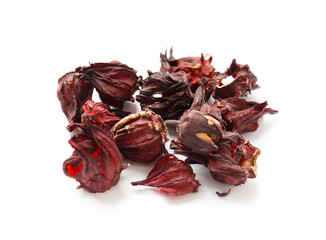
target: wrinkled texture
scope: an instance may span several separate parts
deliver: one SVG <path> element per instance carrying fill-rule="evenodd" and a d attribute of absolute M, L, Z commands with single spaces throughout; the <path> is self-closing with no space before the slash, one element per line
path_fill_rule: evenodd
<path fill-rule="evenodd" d="M 190 165 L 185 165 L 183 161 L 180 160 L 173 155 L 169 154 L 160 158 L 145 180 L 130 183 L 135 186 L 139 185 L 143 185 L 152 187 L 156 187 L 162 192 L 168 194 L 175 195 L 179 195 L 186 194 L 192 192 L 197 192 L 200 185 L 199 181 L 195 179 L 195 175 Z"/>
<path fill-rule="evenodd" d="M 240 134 L 233 132 L 225 132 L 223 137 L 217 140 L 215 143 L 218 148 L 217 152 L 205 154 L 196 153 L 180 145 L 174 145 L 171 147 L 175 149 L 175 153 L 184 155 L 188 157 L 185 163 L 200 163 L 207 167 L 214 179 L 222 183 L 233 185 L 237 185 L 244 184 L 248 178 L 255 178 L 257 174 L 257 167 L 256 160 L 260 154 L 260 150 L 249 143 L 249 141 L 243 138 Z"/>
<path fill-rule="evenodd" d="M 215 180 L 232 185 L 239 185 L 245 183 L 248 177 L 255 178 L 257 166 L 256 161 L 260 153 L 259 149 L 253 146 L 238 133 L 234 132 L 226 131 L 223 120 L 221 120 L 220 110 L 215 103 L 211 106 L 204 102 L 204 97 L 203 84 L 196 90 L 194 101 L 190 109 L 184 113 L 177 125 L 177 139 L 172 140 L 170 148 L 174 149 L 175 153 L 184 155 L 188 157 L 186 163 L 200 163 L 207 167 Z"/>
<path fill-rule="evenodd" d="M 83 123 L 85 120 L 89 120 L 93 125 L 96 125 L 100 127 L 106 131 L 108 131 L 113 127 L 115 123 L 120 122 L 121 118 L 110 112 L 110 109 L 108 105 L 104 103 L 100 102 L 95 102 L 91 100 L 89 100 L 84 104 L 83 109 L 83 113 L 81 117 Z"/>
<path fill-rule="evenodd" d="M 278 112 L 278 111 L 265 107 L 268 105 L 266 101 L 262 103 L 258 103 L 253 101 L 248 102 L 245 100 L 234 97 L 232 98 L 222 99 L 219 101 L 214 103 L 213 106 L 218 106 L 221 110 L 222 118 L 227 124 L 227 129 L 231 131 L 236 131 L 241 134 L 257 130 L 258 126 L 258 121 L 265 113 L 274 114 Z"/>
<path fill-rule="evenodd" d="M 168 139 L 168 132 L 164 122 L 160 116 L 149 110 L 145 110 L 140 112 L 136 114 L 132 114 L 124 118 L 115 125 L 111 130 L 112 135 L 124 157 L 134 161 L 149 162 L 154 160 L 167 150 L 165 150 L 165 144 Z"/>
<path fill-rule="evenodd" d="M 245 96 L 253 90 L 258 88 L 257 82 L 257 78 L 251 71 L 248 65 L 237 64 L 234 58 L 229 68 L 223 73 L 215 72 L 212 78 L 213 79 L 210 83 L 211 87 L 214 89 L 212 94 L 213 98 L 217 99 L 222 98 L 236 97 Z M 229 83 L 224 84 L 222 80 L 228 77 L 232 77 L 233 81 Z"/>
<path fill-rule="evenodd" d="M 67 73 L 61 77 L 58 81 L 57 96 L 60 102 L 62 110 L 68 119 L 69 123 L 77 122 L 81 122 L 82 107 L 86 101 L 92 99 L 93 87 L 88 76 L 77 71 L 75 72 L 71 72 Z"/>
<path fill-rule="evenodd" d="M 101 100 L 105 103 L 111 106 L 122 108 L 125 101 L 134 101 L 133 94 L 137 90 L 139 85 L 138 83 L 140 78 L 136 75 L 136 71 L 128 66 L 117 61 L 113 61 L 109 63 L 97 63 L 91 64 L 87 67 L 78 68 L 78 70 L 88 75 L 93 85 L 96 89 L 99 94 Z"/>
<path fill-rule="evenodd" d="M 211 66 L 212 59 L 212 55 L 206 60 L 202 53 L 200 57 L 187 57 L 176 59 L 174 58 L 172 48 L 171 48 L 169 58 L 166 51 L 165 54 L 160 53 L 161 63 L 161 67 L 160 72 L 169 72 L 171 73 L 181 71 L 185 72 L 187 74 L 189 83 L 190 83 L 193 94 L 200 85 L 200 80 L 205 77 L 211 79 L 215 70 L 212 64 Z"/>
<path fill-rule="evenodd" d="M 143 110 L 150 106 L 151 110 L 160 115 L 164 119 L 176 119 L 181 116 L 185 109 L 189 108 L 191 104 L 193 99 L 193 95 L 190 89 L 187 78 L 186 74 L 183 72 L 168 73 L 156 72 L 155 73 L 149 72 L 149 77 L 142 81 L 140 93 L 136 96 L 136 100 L 140 103 L 142 111 Z"/>
<path fill-rule="evenodd" d="M 71 157 L 66 160 L 63 164 L 63 170 L 66 175 L 75 179 L 80 183 L 79 188 L 83 188 L 90 192 L 104 192 L 118 183 L 121 171 L 126 167 L 123 164 L 123 158 L 116 144 L 110 135 L 106 131 L 95 125 L 91 125 L 90 121 L 86 120 L 84 124 L 78 124 L 70 125 L 70 131 L 72 131 L 72 137 L 69 141 L 70 144 L 75 150 Z"/>

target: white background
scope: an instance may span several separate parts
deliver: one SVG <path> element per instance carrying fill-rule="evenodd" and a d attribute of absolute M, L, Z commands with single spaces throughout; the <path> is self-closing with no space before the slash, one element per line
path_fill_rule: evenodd
<path fill-rule="evenodd" d="M 325 8 L 320 1 L 158 1 L 4 1 L 0 2 L 1 135 L 1 156 L 0 239 L 257 239 L 325 239 L 325 170 L 326 166 L 325 147 L 325 30 Z M 83 190 L 76 190 L 78 183 L 62 174 L 62 162 L 71 155 L 72 150 L 68 143 L 69 134 L 65 129 L 67 124 L 56 95 L 57 79 L 65 73 L 92 62 L 119 60 L 138 70 L 140 75 L 147 76 L 147 68 L 156 71 L 160 68 L 159 53 L 173 46 L 175 57 L 198 56 L 202 53 L 213 55 L 213 64 L 217 70 L 224 71 L 235 57 L 239 63 L 249 65 L 258 78 L 259 89 L 252 92 L 248 99 L 261 102 L 268 100 L 269 106 L 280 111 L 275 115 L 266 115 L 260 122 L 260 127 L 256 132 L 246 135 L 252 144 L 260 148 L 262 153 L 258 160 L 258 177 L 239 187 L 234 187 L 234 192 L 226 198 L 220 198 L 215 194 L 216 190 L 224 190 L 228 187 L 214 181 L 204 167 L 193 166 L 201 185 L 199 192 L 178 197 L 167 197 L 150 188 L 131 186 L 129 182 L 144 179 L 154 165 L 133 164 L 123 172 L 119 184 L 104 194 L 91 194 Z"/>

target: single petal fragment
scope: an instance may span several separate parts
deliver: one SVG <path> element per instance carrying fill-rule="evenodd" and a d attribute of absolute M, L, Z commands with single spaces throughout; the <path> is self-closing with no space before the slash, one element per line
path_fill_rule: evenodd
<path fill-rule="evenodd" d="M 169 154 L 158 159 L 158 160 L 152 171 L 150 172 L 145 180 L 130 183 L 134 186 L 141 185 L 156 187 L 162 192 L 167 194 L 176 195 L 181 195 L 186 194 L 192 192 L 197 192 L 200 185 L 199 181 L 195 179 L 195 175 L 192 170 L 191 166 L 187 165 L 182 161 L 173 155 Z"/>

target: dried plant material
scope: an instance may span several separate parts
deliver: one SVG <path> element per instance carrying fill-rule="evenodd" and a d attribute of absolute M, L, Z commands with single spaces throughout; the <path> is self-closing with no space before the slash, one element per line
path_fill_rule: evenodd
<path fill-rule="evenodd" d="M 149 162 L 154 160 L 167 150 L 165 150 L 165 144 L 168 139 L 168 132 L 164 122 L 160 116 L 151 111 L 147 109 L 136 114 L 132 114 L 124 118 L 120 121 L 113 127 L 111 131 L 114 139 L 118 145 L 119 149 L 124 156 L 126 158 L 134 161 Z"/>
<path fill-rule="evenodd" d="M 83 188 L 90 192 L 104 192 L 116 185 L 119 180 L 121 171 L 127 166 L 123 164 L 123 158 L 116 144 L 110 135 L 106 131 L 95 125 L 91 125 L 90 121 L 86 120 L 84 124 L 75 124 L 70 126 L 73 135 L 69 142 L 70 144 L 75 150 L 71 157 L 66 160 L 63 165 L 63 170 L 66 175 L 75 179 L 81 184 L 78 188 Z"/>
<path fill-rule="evenodd" d="M 110 112 L 110 109 L 108 105 L 104 103 L 100 102 L 95 102 L 91 100 L 89 100 L 84 104 L 83 109 L 83 113 L 81 117 L 83 123 L 85 120 L 89 120 L 93 125 L 96 125 L 100 127 L 106 131 L 109 131 L 115 124 L 121 120 L 121 118 Z"/>
<path fill-rule="evenodd" d="M 223 73 L 215 72 L 212 78 L 213 79 L 210 83 L 211 87 L 214 88 L 212 95 L 215 99 L 223 98 L 236 97 L 245 96 L 253 90 L 258 88 L 257 82 L 257 78 L 251 71 L 248 65 L 237 64 L 234 58 L 229 68 Z M 234 79 L 232 82 L 225 84 L 222 81 L 228 77 L 232 77 Z"/>
<path fill-rule="evenodd" d="M 195 175 L 192 170 L 191 166 L 187 165 L 182 161 L 177 158 L 173 155 L 169 154 L 160 158 L 152 170 L 148 175 L 146 179 L 141 181 L 134 182 L 130 183 L 135 186 L 142 185 L 153 187 L 157 187 L 160 191 L 167 194 L 176 195 L 181 195 L 186 194 L 192 192 L 197 192 L 200 185 L 199 181 L 195 179 Z"/>
<path fill-rule="evenodd" d="M 90 79 L 92 84 L 96 89 L 99 94 L 101 100 L 105 103 L 111 106 L 122 108 L 125 101 L 134 101 L 133 94 L 138 89 L 140 77 L 136 76 L 136 71 L 128 66 L 117 61 L 113 61 L 109 63 L 98 63 L 90 64 L 90 66 L 78 68 L 78 70 L 88 75 Z"/>
<path fill-rule="evenodd" d="M 74 122 L 80 122 L 81 120 L 82 108 L 86 101 L 92 99 L 93 87 L 88 76 L 78 71 L 74 71 L 76 72 L 71 72 L 67 73 L 61 77 L 58 81 L 57 96 L 60 102 L 62 110 L 68 119 L 69 123 Z"/>
<path fill-rule="evenodd" d="M 270 108 L 266 108 L 268 102 L 266 101 L 262 103 L 258 103 L 253 101 L 248 102 L 244 99 L 240 99 L 235 97 L 232 98 L 228 98 L 219 100 L 219 101 L 214 103 L 213 106 L 217 106 L 220 108 L 222 117 L 227 124 L 227 129 L 231 131 L 236 131 L 241 134 L 257 130 L 258 126 L 258 120 L 264 115 L 268 113 L 273 114 L 279 112 Z"/>
<path fill-rule="evenodd" d="M 193 99 L 193 95 L 190 89 L 190 85 L 188 83 L 188 79 L 185 73 L 183 72 L 168 73 L 158 72 L 153 73 L 149 71 L 149 77 L 141 82 L 141 89 L 139 95 L 136 96 L 136 100 L 141 103 L 140 104 L 142 111 L 148 107 L 157 114 L 158 114 L 164 119 L 176 119 L 182 115 L 185 109 L 191 108 L 190 107 Z"/>
<path fill-rule="evenodd" d="M 174 57 L 172 48 L 171 48 L 169 58 L 166 51 L 165 54 L 160 53 L 161 63 L 161 67 L 160 72 L 168 72 L 172 73 L 181 71 L 187 73 L 189 83 L 190 83 L 193 94 L 199 86 L 201 79 L 206 77 L 210 80 L 213 76 L 215 69 L 211 64 L 212 60 L 212 55 L 207 60 L 202 53 L 200 57 L 187 57 L 176 59 Z"/>

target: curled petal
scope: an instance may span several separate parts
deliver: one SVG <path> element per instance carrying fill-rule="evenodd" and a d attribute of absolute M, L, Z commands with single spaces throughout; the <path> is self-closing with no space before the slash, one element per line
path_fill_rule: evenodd
<path fill-rule="evenodd" d="M 267 101 L 261 103 L 253 102 L 255 101 L 248 102 L 245 100 L 234 97 L 232 98 L 222 99 L 216 103 L 218 107 L 220 107 L 223 119 L 227 122 L 227 126 L 228 130 L 232 131 L 236 131 L 241 134 L 255 131 L 258 127 L 258 121 L 261 117 L 267 113 L 274 114 L 279 112 L 270 108 L 266 108 L 267 104 Z"/>
<path fill-rule="evenodd" d="M 168 194 L 176 195 L 180 195 L 192 192 L 197 192 L 200 185 L 199 181 L 196 180 L 191 166 L 187 165 L 182 161 L 177 158 L 173 155 L 169 154 L 169 155 L 161 157 L 156 164 L 145 180 L 130 183 L 135 186 L 142 185 L 156 187 L 162 192 Z"/>
<path fill-rule="evenodd" d="M 257 89 L 259 87 L 256 82 L 257 82 L 257 78 L 251 71 L 248 65 L 243 65 L 237 64 L 234 58 L 229 68 L 223 73 L 215 72 L 212 78 L 214 80 L 209 84 L 213 85 L 214 90 L 212 94 L 213 98 L 217 99 L 222 98 L 237 97 L 244 96 L 251 92 L 251 90 Z M 224 84 L 222 80 L 228 77 L 233 77 L 234 80 L 230 83 Z"/>

